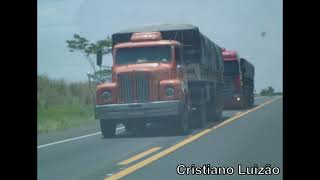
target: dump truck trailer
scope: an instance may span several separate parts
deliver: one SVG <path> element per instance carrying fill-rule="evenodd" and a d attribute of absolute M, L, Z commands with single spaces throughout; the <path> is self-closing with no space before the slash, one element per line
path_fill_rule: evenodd
<path fill-rule="evenodd" d="M 223 103 L 223 58 L 221 48 L 200 32 L 198 27 L 192 25 L 178 24 L 163 24 L 159 25 L 152 25 L 129 29 L 112 34 L 112 53 L 113 57 L 112 76 L 112 82 L 98 84 L 96 91 L 96 117 L 100 120 L 101 130 L 104 137 L 111 137 L 115 135 L 116 124 L 123 123 L 126 129 L 138 132 L 142 132 L 147 122 L 164 121 L 171 127 L 174 127 L 178 133 L 187 134 L 190 125 L 202 127 L 206 126 L 207 121 L 220 120 L 222 115 Z M 98 65 L 101 65 L 101 55 L 97 55 L 97 59 Z"/>
<path fill-rule="evenodd" d="M 254 102 L 254 66 L 247 60 L 243 58 L 239 57 L 238 52 L 231 50 L 227 50 L 223 48 L 224 66 L 224 109 L 240 109 L 249 107 L 253 106 Z"/>

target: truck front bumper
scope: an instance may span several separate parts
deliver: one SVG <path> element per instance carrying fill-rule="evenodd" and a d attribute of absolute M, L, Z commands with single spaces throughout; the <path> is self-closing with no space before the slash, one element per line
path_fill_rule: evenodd
<path fill-rule="evenodd" d="M 139 103 L 118 104 L 96 105 L 95 111 L 96 115 L 95 113 L 97 119 L 124 119 L 154 117 L 171 116 L 178 115 L 182 111 L 183 105 L 182 101 L 180 100 L 172 100 L 170 101 L 159 101 Z"/>

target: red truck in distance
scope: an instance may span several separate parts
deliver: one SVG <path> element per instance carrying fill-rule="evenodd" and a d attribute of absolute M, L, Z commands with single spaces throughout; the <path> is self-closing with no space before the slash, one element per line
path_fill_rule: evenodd
<path fill-rule="evenodd" d="M 227 50 L 224 48 L 222 48 L 222 52 L 224 60 L 224 109 L 235 109 L 233 108 L 239 109 L 246 108 L 254 105 L 254 66 L 250 62 L 243 58 L 240 58 L 237 51 L 231 50 Z"/>

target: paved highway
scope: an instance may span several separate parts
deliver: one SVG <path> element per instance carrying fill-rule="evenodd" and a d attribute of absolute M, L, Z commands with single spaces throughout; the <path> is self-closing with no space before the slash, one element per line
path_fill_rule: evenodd
<path fill-rule="evenodd" d="M 61 132 L 57 132 L 38 136 L 38 180 L 96 180 L 121 178 L 138 180 L 143 179 L 211 179 L 282 179 L 282 97 L 258 97 L 255 101 L 256 106 L 250 109 L 224 111 L 223 121 L 214 123 L 203 129 L 192 130 L 188 136 L 178 136 L 160 124 L 151 124 L 147 129 L 144 135 L 138 136 L 125 131 L 124 127 L 118 126 L 117 135 L 114 139 L 103 139 L 97 124 L 90 125 Z M 211 175 L 192 175 L 191 167 L 188 175 L 178 175 L 176 169 L 180 163 L 179 173 L 187 173 L 187 167 L 195 166 L 200 168 L 204 165 L 209 166 Z M 267 174 L 267 170 L 280 171 L 278 175 L 238 175 L 238 173 L 249 173 L 254 169 L 262 170 Z M 230 175 L 214 174 L 214 170 L 220 169 L 222 174 L 224 168 L 225 174 L 227 168 Z"/>

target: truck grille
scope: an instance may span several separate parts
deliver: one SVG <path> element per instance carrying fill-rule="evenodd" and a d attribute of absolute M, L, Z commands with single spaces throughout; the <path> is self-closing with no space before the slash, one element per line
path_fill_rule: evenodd
<path fill-rule="evenodd" d="M 120 74 L 118 77 L 120 85 L 119 87 L 120 89 L 120 98 L 123 103 L 140 102 L 144 102 L 149 100 L 149 76 L 145 73 L 137 73 L 135 74 Z"/>

